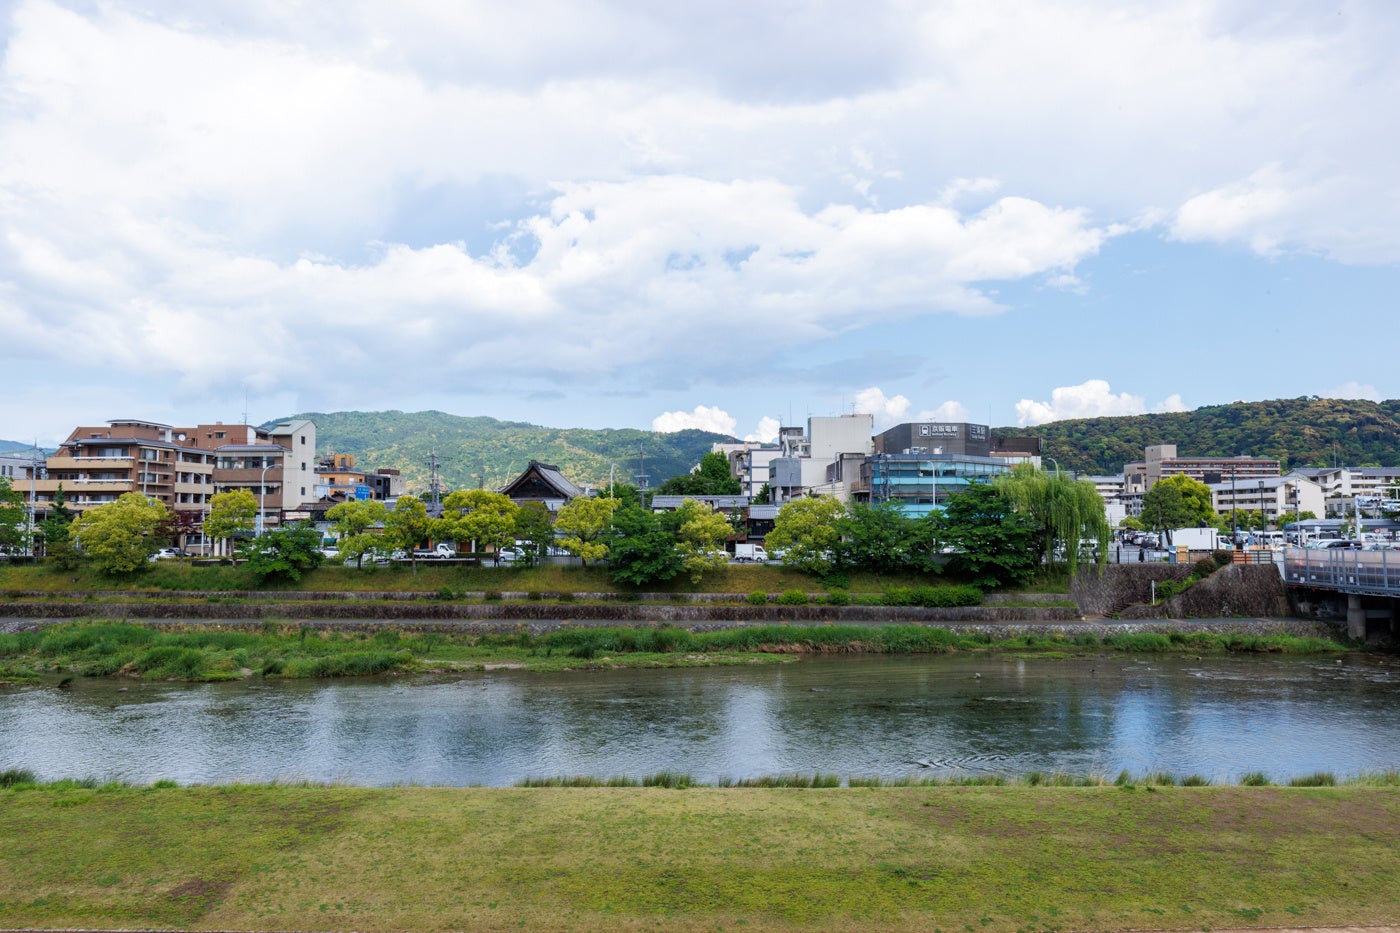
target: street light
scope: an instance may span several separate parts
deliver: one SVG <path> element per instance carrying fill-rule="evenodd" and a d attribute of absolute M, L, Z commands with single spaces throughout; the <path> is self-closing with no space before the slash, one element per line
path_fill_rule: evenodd
<path fill-rule="evenodd" d="M 1043 455 L 1042 458 L 1043 460 L 1047 460 L 1055 465 L 1055 471 L 1057 476 L 1061 472 L 1056 459 L 1047 455 Z"/>
<path fill-rule="evenodd" d="M 259 538 L 263 535 L 264 525 L 265 493 L 266 495 L 265 476 L 267 471 L 272 468 L 273 464 L 270 458 L 264 458 L 266 464 L 261 471 L 260 476 L 259 508 L 257 519 L 257 525 L 255 537 Z"/>

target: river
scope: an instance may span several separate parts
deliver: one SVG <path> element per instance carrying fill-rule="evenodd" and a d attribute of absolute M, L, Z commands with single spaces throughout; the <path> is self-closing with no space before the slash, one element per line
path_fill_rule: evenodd
<path fill-rule="evenodd" d="M 48 686 L 0 688 L 0 768 L 28 768 L 42 778 L 91 777 L 139 782 L 221 783 L 306 780 L 355 784 L 510 785 L 527 776 L 639 776 L 664 770 L 685 772 L 702 781 L 794 773 L 894 777 L 1041 771 L 1112 775 L 1160 770 L 1230 782 L 1253 770 L 1279 781 L 1325 769 L 1341 777 L 1400 765 L 1400 663 L 1378 656 L 1188 658 L 1114 655 L 1067 659 L 985 655 L 806 659 L 778 665 L 543 674 L 507 671 L 452 676 L 325 682 L 252 681 L 200 686 L 78 679 L 65 691 Z"/>

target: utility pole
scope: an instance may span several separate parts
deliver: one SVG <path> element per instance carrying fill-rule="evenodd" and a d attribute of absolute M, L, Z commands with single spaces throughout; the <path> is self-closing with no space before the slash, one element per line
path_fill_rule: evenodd
<path fill-rule="evenodd" d="M 29 550 L 31 559 L 37 556 L 35 544 L 36 488 L 36 481 L 43 464 L 36 438 L 34 444 L 30 472 L 30 490 L 27 514 Z"/>
<path fill-rule="evenodd" d="M 429 464 L 430 468 L 429 499 L 427 506 L 428 515 L 433 518 L 440 518 L 442 513 L 441 498 L 441 485 L 438 470 L 438 458 L 434 449 L 430 454 Z"/>
<path fill-rule="evenodd" d="M 645 471 L 645 460 L 644 453 L 639 447 L 639 471 L 636 475 L 640 502 L 644 509 L 646 506 L 646 498 L 645 493 L 647 489 L 649 476 Z"/>

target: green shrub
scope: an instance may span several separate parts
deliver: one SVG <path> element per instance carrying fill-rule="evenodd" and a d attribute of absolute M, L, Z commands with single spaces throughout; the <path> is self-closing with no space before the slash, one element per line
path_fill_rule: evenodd
<path fill-rule="evenodd" d="M 1268 777 L 1262 772 L 1250 772 L 1241 776 L 1239 783 L 1244 786 L 1269 786 L 1271 783 Z"/>
<path fill-rule="evenodd" d="M 1212 558 L 1202 558 L 1193 565 L 1192 575 L 1198 578 L 1203 579 L 1214 573 L 1218 566 Z"/>
<path fill-rule="evenodd" d="M 1294 787 L 1328 787 L 1335 786 L 1337 782 L 1334 774 L 1327 772 L 1315 772 L 1315 773 L 1290 779 L 1289 786 Z"/>
<path fill-rule="evenodd" d="M 748 604 L 753 605 L 766 605 L 768 601 L 768 596 L 764 591 L 756 590 L 749 593 L 747 597 Z"/>
<path fill-rule="evenodd" d="M 791 589 L 783 592 L 777 600 L 778 605 L 791 606 L 806 605 L 810 602 L 808 594 L 800 590 L 795 589 Z"/>
<path fill-rule="evenodd" d="M 501 591 L 491 590 L 487 590 L 484 594 L 484 599 L 487 601 L 499 601 L 503 598 Z"/>
<path fill-rule="evenodd" d="M 846 606 L 850 604 L 850 596 L 847 590 L 843 588 L 834 588 L 826 595 L 825 600 L 826 604 L 833 606 Z"/>
<path fill-rule="evenodd" d="M 1225 550 L 1217 550 L 1212 553 L 1211 558 L 1217 567 L 1223 567 L 1233 562 L 1233 556 L 1231 551 Z"/>
<path fill-rule="evenodd" d="M 571 591 L 562 591 L 556 594 L 557 600 L 562 603 L 573 603 L 576 599 L 576 594 Z"/>
<path fill-rule="evenodd" d="M 37 777 L 31 770 L 20 768 L 12 768 L 0 772 L 0 787 L 9 788 L 18 785 L 31 785 L 37 783 Z"/>
<path fill-rule="evenodd" d="M 527 600 L 534 601 L 540 601 L 542 598 L 542 594 L 538 591 L 533 590 L 527 591 L 526 596 Z"/>
<path fill-rule="evenodd" d="M 1198 787 L 1210 785 L 1210 780 L 1198 774 L 1191 774 L 1184 778 L 1181 782 L 1182 787 Z"/>

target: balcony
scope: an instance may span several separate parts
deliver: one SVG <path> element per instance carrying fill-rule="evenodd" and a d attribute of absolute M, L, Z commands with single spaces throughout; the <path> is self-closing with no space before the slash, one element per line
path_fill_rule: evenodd
<path fill-rule="evenodd" d="M 114 469 L 129 469 L 134 461 L 135 457 L 62 457 L 54 456 L 46 459 L 47 468 L 51 471 L 60 470 L 91 470 Z"/>

